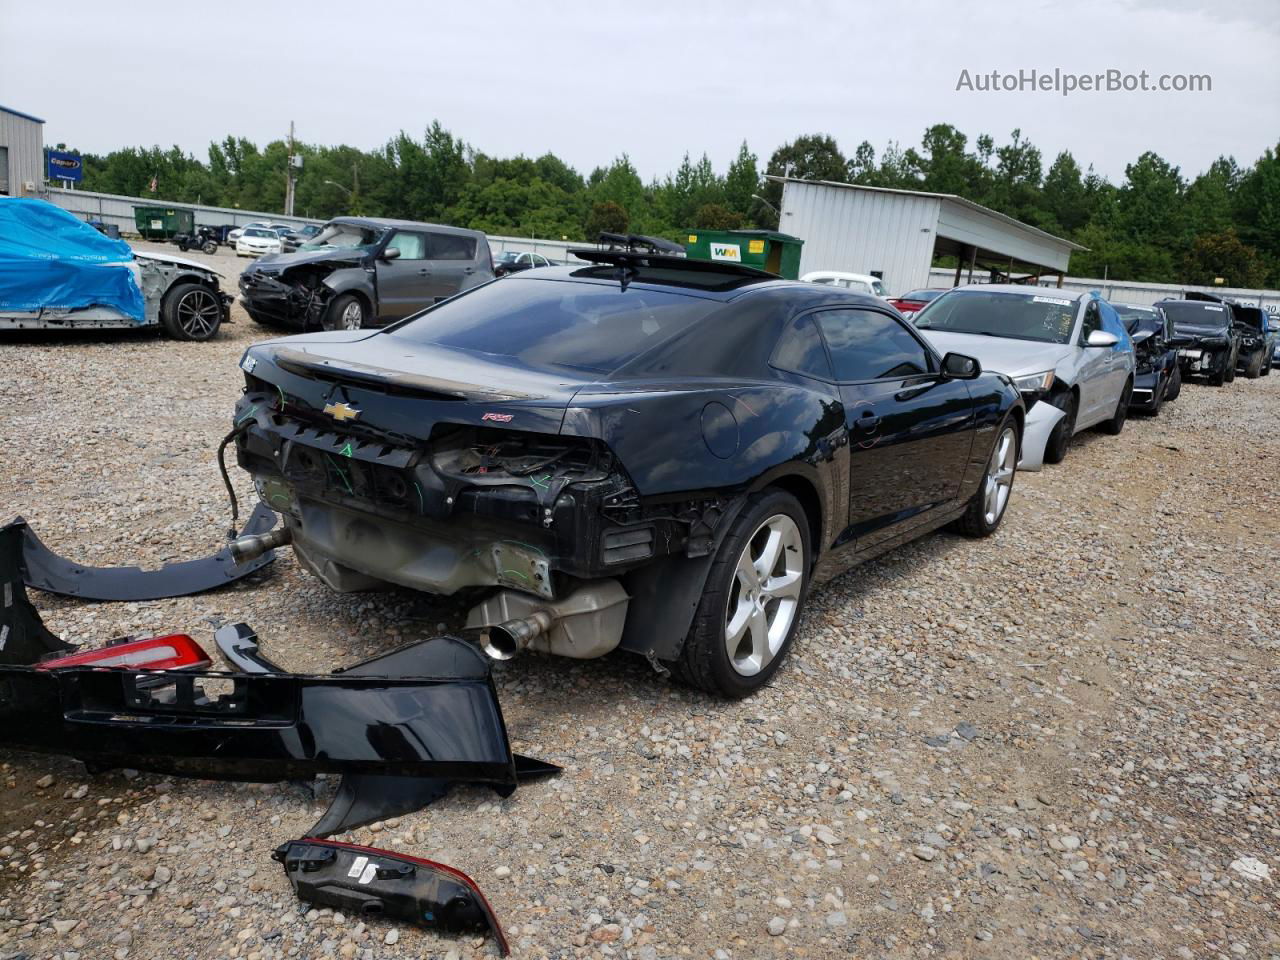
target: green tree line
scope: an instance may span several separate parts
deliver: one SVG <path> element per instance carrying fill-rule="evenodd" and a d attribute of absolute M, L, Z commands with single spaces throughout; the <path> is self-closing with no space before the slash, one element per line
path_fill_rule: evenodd
<path fill-rule="evenodd" d="M 605 229 L 680 238 L 690 229 L 776 227 L 782 188 L 761 173 L 957 194 L 1090 248 L 1072 256 L 1072 274 L 1156 282 L 1213 284 L 1219 277 L 1230 287 L 1280 286 L 1280 144 L 1247 166 L 1222 156 L 1205 171 L 1190 177 L 1152 151 L 1127 164 L 1123 181 L 1115 185 L 1064 150 L 1046 168 L 1041 151 L 1016 129 L 1001 146 L 987 133 L 973 140 L 948 123 L 928 127 L 917 148 L 891 142 L 878 152 L 865 140 L 847 156 L 830 135 L 807 134 L 777 148 L 763 167 L 745 142 L 721 173 L 705 153 L 696 161 L 687 153 L 674 173 L 645 182 L 625 153 L 585 177 L 553 154 L 498 158 L 473 148 L 436 122 L 418 139 L 402 131 L 377 150 L 296 143 L 303 164 L 297 173 L 295 212 L 318 218 L 350 213 L 452 223 L 496 234 L 585 241 Z M 129 147 L 102 155 L 84 153 L 83 189 L 254 210 L 283 211 L 288 145 L 280 139 L 259 147 L 245 138 L 228 137 L 210 145 L 205 161 L 179 149 Z"/>

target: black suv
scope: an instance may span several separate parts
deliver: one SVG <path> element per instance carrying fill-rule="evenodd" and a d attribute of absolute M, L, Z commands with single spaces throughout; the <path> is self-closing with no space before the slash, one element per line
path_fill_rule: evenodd
<path fill-rule="evenodd" d="M 1280 329 L 1260 307 L 1237 304 L 1232 304 L 1241 340 L 1236 366 L 1251 379 L 1268 375 L 1272 367 L 1273 357 L 1280 339 Z"/>
<path fill-rule="evenodd" d="M 1175 334 L 1172 322 L 1160 306 L 1144 306 L 1132 304 L 1112 304 L 1130 335 L 1135 351 L 1135 377 L 1129 409 L 1156 416 L 1164 402 L 1176 400 L 1181 390 L 1181 375 L 1177 346 L 1190 341 Z"/>
<path fill-rule="evenodd" d="M 405 318 L 424 308 L 495 277 L 486 235 L 474 230 L 407 221 L 372 218 L 336 217 L 294 252 L 261 257 L 245 268 L 238 284 L 250 318 L 263 325 L 298 327 L 302 329 L 355 330 Z"/>
<path fill-rule="evenodd" d="M 1172 321 L 1175 333 L 1187 342 L 1179 346 L 1178 353 L 1182 377 L 1205 376 L 1214 387 L 1233 381 L 1240 347 L 1240 332 L 1235 323 L 1232 305 L 1218 299 L 1201 299 L 1189 294 L 1187 299 L 1166 299 L 1156 304 Z"/>

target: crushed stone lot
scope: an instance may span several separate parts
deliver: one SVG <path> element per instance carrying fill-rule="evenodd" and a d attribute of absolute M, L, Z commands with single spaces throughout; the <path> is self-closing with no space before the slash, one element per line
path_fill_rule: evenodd
<path fill-rule="evenodd" d="M 583 663 L 526 654 L 495 669 L 514 749 L 566 768 L 501 800 L 486 789 L 458 789 L 424 811 L 338 837 L 445 862 L 472 875 L 490 898 L 518 957 L 983 957 L 1280 958 L 1280 375 L 1213 388 L 1193 383 L 1155 419 L 1132 418 L 1119 438 L 1080 434 L 1063 465 L 1018 477 L 1004 526 L 985 542 L 936 534 L 853 571 L 813 593 L 793 653 L 770 688 L 741 703 L 724 703 L 672 684 L 625 654 Z M 337 783 L 249 785 L 161 778 L 127 771 L 92 776 L 74 761 L 0 752 L 0 959 L 493 957 L 492 941 L 442 936 L 299 905 L 270 851 L 317 820 Z M 0 466 L 5 518 L 22 514 L 54 551 L 92 564 L 160 562 L 205 554 L 222 540 L 229 514 L 214 456 L 242 381 L 236 362 L 246 345 L 267 335 L 236 306 L 234 322 L 209 344 L 178 343 L 148 334 L 0 338 L 6 453 Z M 79 644 L 127 634 L 191 633 L 211 652 L 214 626 L 242 620 L 257 628 L 267 655 L 293 670 L 321 672 L 436 631 L 442 608 L 410 592 L 332 594 L 283 551 L 269 570 L 211 595 L 143 603 L 93 604 L 31 592 L 50 629 Z M 241 260 L 189 255 L 220 266 L 232 291 Z M 243 505 L 251 504 L 251 484 L 235 470 Z"/>

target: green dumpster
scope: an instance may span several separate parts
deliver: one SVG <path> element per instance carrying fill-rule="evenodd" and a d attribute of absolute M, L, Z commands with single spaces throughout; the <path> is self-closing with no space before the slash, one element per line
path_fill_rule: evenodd
<path fill-rule="evenodd" d="M 786 279 L 798 279 L 801 248 L 804 240 L 780 232 L 764 230 L 708 230 L 690 229 L 685 247 L 688 258 L 739 263 L 769 272 Z"/>
<path fill-rule="evenodd" d="M 134 206 L 135 224 L 138 232 L 144 239 L 155 240 L 167 240 L 179 233 L 190 234 L 194 232 L 194 214 L 193 210 L 164 206 Z"/>

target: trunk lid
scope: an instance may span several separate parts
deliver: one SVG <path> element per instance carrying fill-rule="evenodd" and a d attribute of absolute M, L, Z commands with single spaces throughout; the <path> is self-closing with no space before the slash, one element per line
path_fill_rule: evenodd
<path fill-rule="evenodd" d="M 451 423 L 558 434 L 567 407 L 577 392 L 593 378 L 541 372 L 500 362 L 499 358 L 443 347 L 409 342 L 384 333 L 344 332 L 285 338 L 250 347 L 241 363 L 246 373 L 284 394 L 284 407 L 329 419 L 336 429 L 364 433 L 372 432 L 426 441 L 437 423 Z"/>

